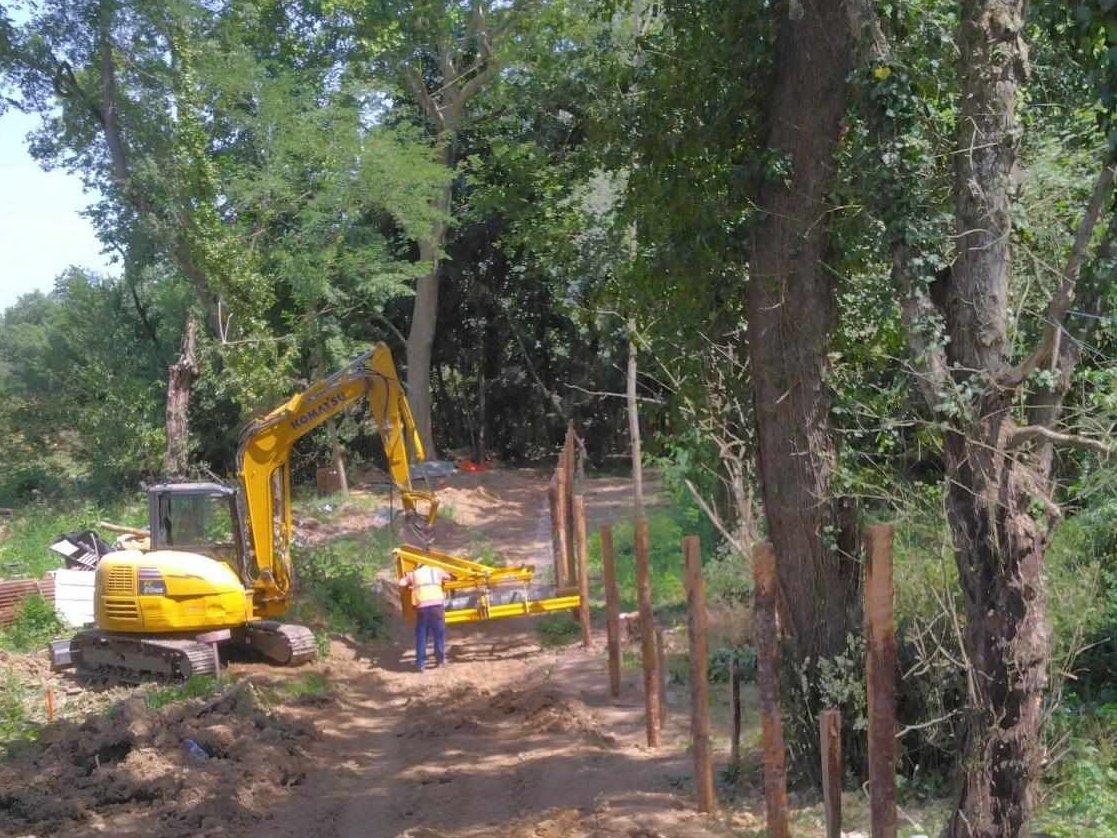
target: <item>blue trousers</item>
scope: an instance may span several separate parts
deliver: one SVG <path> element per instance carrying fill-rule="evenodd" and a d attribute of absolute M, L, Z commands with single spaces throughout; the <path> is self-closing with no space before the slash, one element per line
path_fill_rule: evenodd
<path fill-rule="evenodd" d="M 428 634 L 433 635 L 434 652 L 437 663 L 441 665 L 445 662 L 445 610 L 443 605 L 416 608 L 416 660 L 418 668 L 421 672 L 425 668 Z"/>

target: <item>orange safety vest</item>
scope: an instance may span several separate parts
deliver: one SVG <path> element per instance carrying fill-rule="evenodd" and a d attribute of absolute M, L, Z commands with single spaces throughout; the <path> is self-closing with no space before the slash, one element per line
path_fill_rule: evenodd
<path fill-rule="evenodd" d="M 420 566 L 411 572 L 412 582 L 412 604 L 417 607 L 421 607 L 444 603 L 444 595 L 439 570 L 426 566 Z"/>

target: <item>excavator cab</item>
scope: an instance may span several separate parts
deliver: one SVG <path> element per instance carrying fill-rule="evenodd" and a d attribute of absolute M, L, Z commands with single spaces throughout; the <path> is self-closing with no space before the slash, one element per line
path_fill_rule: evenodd
<path fill-rule="evenodd" d="M 149 515 L 152 550 L 174 550 L 202 555 L 225 563 L 240 577 L 243 571 L 244 544 L 236 490 L 216 483 L 170 483 L 153 486 L 149 491 Z"/>

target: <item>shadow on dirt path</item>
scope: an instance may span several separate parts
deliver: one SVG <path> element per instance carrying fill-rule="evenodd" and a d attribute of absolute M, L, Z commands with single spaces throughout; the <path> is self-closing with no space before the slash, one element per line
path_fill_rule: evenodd
<path fill-rule="evenodd" d="M 689 761 L 683 749 L 670 747 L 652 753 L 642 746 L 643 724 L 638 678 L 627 676 L 622 700 L 608 697 L 600 652 L 541 650 L 529 625 L 507 626 L 494 650 L 491 634 L 477 629 L 452 636 L 451 660 L 465 661 L 420 674 L 402 670 L 406 637 L 398 637 L 372 652 L 337 643 L 330 658 L 337 662 L 338 700 L 315 719 L 322 737 L 311 749 L 313 762 L 305 782 L 251 833 L 252 838 L 386 838 L 473 835 L 512 836 L 530 822 L 538 833 L 540 821 L 554 821 L 557 835 L 576 834 L 587 817 L 599 828 L 602 815 L 631 817 L 644 809 L 677 824 L 671 835 L 713 834 L 689 812 Z"/>

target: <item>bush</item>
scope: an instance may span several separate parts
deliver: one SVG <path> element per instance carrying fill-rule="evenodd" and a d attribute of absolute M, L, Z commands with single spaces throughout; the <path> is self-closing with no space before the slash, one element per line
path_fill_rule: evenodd
<path fill-rule="evenodd" d="M 378 533 L 370 537 L 364 534 L 358 538 L 341 539 L 312 547 L 295 548 L 294 561 L 299 591 L 290 619 L 316 629 L 320 652 L 328 651 L 328 634 L 346 634 L 363 641 L 375 638 L 382 631 L 384 619 L 379 599 L 374 589 L 375 576 L 390 561 L 391 533 Z"/>
<path fill-rule="evenodd" d="M 1117 704 L 1087 705 L 1072 702 L 1054 714 L 1051 724 L 1053 735 L 1067 743 L 1064 756 L 1057 762 L 1047 778 L 1049 789 L 1048 798 L 1037 820 L 1043 830 L 1059 838 L 1109 838 L 1117 833 Z"/>
<path fill-rule="evenodd" d="M 32 737 L 36 729 L 29 717 L 27 709 L 27 688 L 13 671 L 0 672 L 0 743 L 7 743 Z"/>
<path fill-rule="evenodd" d="M 581 634 L 579 622 L 570 614 L 551 614 L 537 621 L 536 627 L 540 637 L 541 645 L 545 647 L 555 647 L 567 645 L 574 642 Z"/>
<path fill-rule="evenodd" d="M 64 627 L 52 604 L 36 593 L 23 599 L 17 611 L 15 620 L 8 628 L 0 633 L 0 646 L 18 652 L 28 652 L 44 646 L 64 632 Z"/>
<path fill-rule="evenodd" d="M 685 603 L 681 541 L 685 533 L 677 518 L 668 512 L 653 512 L 648 517 L 649 541 L 649 562 L 653 600 L 657 608 L 679 606 Z M 613 536 L 617 581 L 622 610 L 635 610 L 637 606 L 636 592 L 633 523 L 623 522 L 613 526 Z M 600 533 L 595 533 L 589 541 L 591 575 L 600 575 L 602 567 Z"/>

